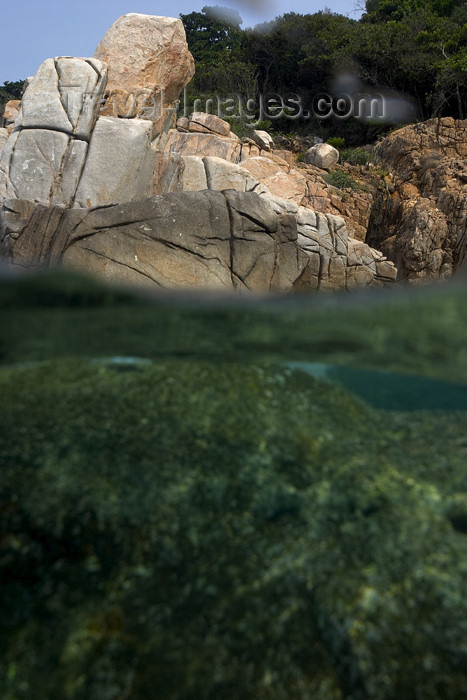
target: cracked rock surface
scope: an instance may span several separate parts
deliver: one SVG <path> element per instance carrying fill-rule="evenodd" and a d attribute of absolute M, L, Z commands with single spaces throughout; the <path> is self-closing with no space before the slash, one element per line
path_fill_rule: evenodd
<path fill-rule="evenodd" d="M 269 200 L 255 193 L 230 190 L 219 192 L 206 190 L 199 192 L 168 193 L 133 202 L 105 207 L 67 210 L 59 207 L 47 207 L 14 199 L 5 201 L 0 220 L 0 254 L 14 268 L 35 268 L 61 265 L 84 271 L 115 282 L 147 287 L 251 290 L 262 292 L 336 288 L 352 288 L 358 284 L 380 285 L 391 280 L 393 266 L 379 267 L 381 255 L 363 244 L 356 250 L 357 241 L 348 238 L 343 221 L 338 217 L 318 215 L 279 199 Z"/>
<path fill-rule="evenodd" d="M 467 244 L 467 120 L 457 122 L 451 118 L 442 118 L 408 126 L 389 135 L 377 148 L 376 153 L 379 161 L 393 172 L 393 190 L 379 193 L 371 215 L 367 238 L 368 242 L 383 251 L 385 255 L 397 265 L 401 278 L 416 283 L 427 280 L 448 278 L 465 263 Z"/>
<path fill-rule="evenodd" d="M 136 119 L 127 120 L 98 116 L 107 79 L 107 66 L 97 59 L 71 58 L 47 59 L 39 68 L 34 79 L 25 91 L 14 130 L 6 142 L 0 156 L 0 199 L 15 198 L 47 205 L 70 207 L 104 206 L 122 201 L 132 201 L 151 195 L 156 151 L 152 145 L 152 121 Z"/>

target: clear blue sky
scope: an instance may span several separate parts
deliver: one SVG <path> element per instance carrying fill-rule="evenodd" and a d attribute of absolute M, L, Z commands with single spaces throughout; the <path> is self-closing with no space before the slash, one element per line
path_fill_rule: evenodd
<path fill-rule="evenodd" d="M 66 0 L 6 0 L 2 5 L 0 16 L 0 83 L 22 79 L 34 74 L 41 62 L 47 58 L 62 55 L 91 57 L 99 41 L 118 16 L 131 12 L 177 17 L 182 13 L 201 10 L 205 6 L 224 6 L 238 9 L 244 20 L 244 26 L 253 26 L 258 23 L 271 20 L 277 16 L 289 11 L 305 14 L 323 10 L 326 6 L 332 11 L 358 18 L 361 13 L 355 12 L 356 0 L 206 0 L 199 2 L 192 0 L 96 0 L 81 2 Z"/>

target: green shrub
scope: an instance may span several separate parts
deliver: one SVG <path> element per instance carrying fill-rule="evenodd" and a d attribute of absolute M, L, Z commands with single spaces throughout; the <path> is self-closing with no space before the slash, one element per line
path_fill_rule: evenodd
<path fill-rule="evenodd" d="M 343 137 L 332 137 L 327 140 L 328 144 L 339 150 L 344 146 L 345 140 Z"/>
<path fill-rule="evenodd" d="M 362 188 L 349 174 L 340 170 L 334 170 L 322 177 L 329 185 L 341 189 L 345 189 L 349 188 L 355 191 L 361 190 Z"/>
<path fill-rule="evenodd" d="M 362 148 L 355 148 L 343 149 L 340 153 L 340 158 L 341 162 L 346 162 L 352 165 L 364 165 L 374 160 L 373 154 L 369 152 Z"/>

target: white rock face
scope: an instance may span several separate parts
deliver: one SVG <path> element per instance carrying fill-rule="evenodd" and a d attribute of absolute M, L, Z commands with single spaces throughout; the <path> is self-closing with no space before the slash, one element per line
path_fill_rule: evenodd
<path fill-rule="evenodd" d="M 95 59 L 65 58 L 48 59 L 40 66 L 34 79 L 26 90 L 22 99 L 20 113 L 15 124 L 16 128 L 50 129 L 63 132 L 88 141 L 97 118 L 107 79 L 107 70 L 105 65 Z"/>
<path fill-rule="evenodd" d="M 339 151 L 329 144 L 320 143 L 310 148 L 303 157 L 304 162 L 315 166 L 322 169 L 329 170 L 333 168 L 338 163 L 339 157 Z"/>
<path fill-rule="evenodd" d="M 0 128 L 0 160 L 1 158 L 1 154 L 4 147 L 8 139 L 9 134 L 6 128 Z"/>
<path fill-rule="evenodd" d="M 75 205 L 83 207 L 104 206 L 108 204 L 133 201 L 152 195 L 152 176 L 155 165 L 156 151 L 151 147 L 152 125 L 150 121 L 137 119 L 123 120 L 110 117 L 100 117 L 94 129 L 83 173 L 76 194 Z"/>
<path fill-rule="evenodd" d="M 107 92 L 117 94 L 120 98 L 117 105 L 124 113 L 115 114 L 116 101 L 109 105 L 108 114 L 123 117 L 144 115 L 155 123 L 155 133 L 160 133 L 167 117 L 166 111 L 174 105 L 184 87 L 194 75 L 194 61 L 188 49 L 184 28 L 180 19 L 130 13 L 119 18 L 109 29 L 97 47 L 94 57 L 106 63 L 109 69 Z M 126 113 L 129 104 L 128 99 L 135 110 L 131 115 Z M 151 100 L 157 107 L 150 115 Z M 144 99 L 138 101 L 140 94 Z"/>
<path fill-rule="evenodd" d="M 0 199 L 13 198 L 28 200 L 46 205 L 70 203 L 74 193 L 84 162 L 88 145 L 84 142 L 76 142 L 68 135 L 57 131 L 37 129 L 27 129 L 12 133 L 2 152 L 0 163 Z"/>
<path fill-rule="evenodd" d="M 3 148 L 0 159 L 0 199 L 11 197 L 42 203 L 68 207 L 72 205 L 76 191 L 85 163 L 89 144 L 96 120 L 107 77 L 106 67 L 99 61 L 92 59 L 62 57 L 46 60 L 39 68 L 35 77 L 29 84 L 24 94 L 14 130 Z"/>

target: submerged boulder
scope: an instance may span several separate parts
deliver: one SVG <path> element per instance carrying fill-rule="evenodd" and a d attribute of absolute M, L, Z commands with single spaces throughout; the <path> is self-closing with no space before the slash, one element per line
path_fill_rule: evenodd
<path fill-rule="evenodd" d="M 417 414 L 407 429 L 407 416 L 374 410 L 337 387 L 272 362 L 210 362 L 180 357 L 156 361 L 101 356 L 97 361 L 62 360 L 0 369 L 1 536 L 0 573 L 2 579 L 0 647 L 0 696 L 79 700 L 173 698 L 321 700 L 414 698 L 461 700 L 467 687 L 465 640 L 467 547 L 461 524 L 465 520 L 464 461 L 459 441 L 446 441 L 446 435 L 463 435 L 464 416 Z M 138 307 L 129 305 L 109 320 L 123 345 L 132 345 L 124 320 L 138 318 Z M 158 318 L 158 305 L 144 311 L 139 336 Z M 220 310 L 215 308 L 208 326 L 214 350 Z M 251 312 L 245 315 L 243 341 L 251 331 Z M 78 309 L 65 312 L 73 329 Z M 170 329 L 181 327 L 172 308 Z M 101 328 L 91 308 L 85 317 Z"/>

